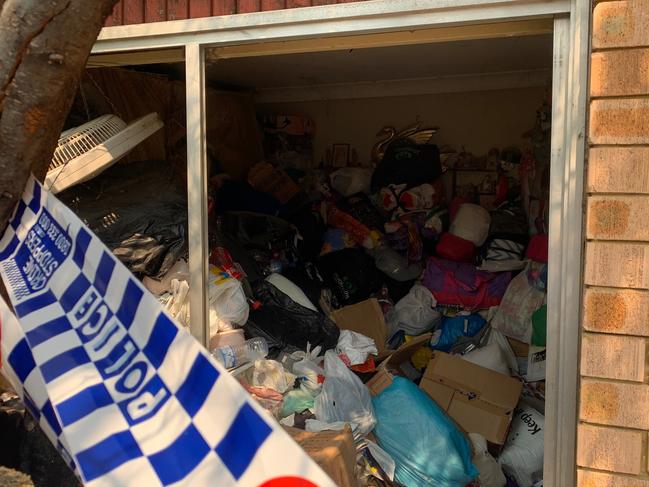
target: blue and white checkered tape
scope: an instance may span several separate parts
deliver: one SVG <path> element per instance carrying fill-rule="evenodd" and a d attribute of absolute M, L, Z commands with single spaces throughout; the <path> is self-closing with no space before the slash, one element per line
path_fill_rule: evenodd
<path fill-rule="evenodd" d="M 17 317 L 1 301 L 3 373 L 13 382 L 50 439 L 71 463 L 87 486 L 217 485 L 222 486 L 334 486 L 331 480 L 218 363 L 214 361 L 200 344 L 171 318 L 158 302 L 75 215 L 32 178 L 0 243 L 0 273 L 6 285 Z"/>

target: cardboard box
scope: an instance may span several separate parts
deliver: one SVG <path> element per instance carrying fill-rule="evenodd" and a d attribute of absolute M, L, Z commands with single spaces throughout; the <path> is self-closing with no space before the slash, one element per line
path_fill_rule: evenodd
<path fill-rule="evenodd" d="M 420 387 L 468 433 L 480 433 L 490 442 L 500 445 L 504 444 L 512 418 L 513 412 L 519 400 L 523 384 L 517 379 L 504 375 L 442 352 L 435 352 L 421 380 Z"/>
<path fill-rule="evenodd" d="M 366 384 L 372 395 L 376 396 L 386 388 L 391 385 L 394 375 L 405 375 L 402 366 L 407 363 L 414 353 L 427 343 L 433 334 L 428 333 L 417 337 L 406 343 L 401 346 L 379 365 L 377 372 Z"/>
<path fill-rule="evenodd" d="M 528 357 L 530 345 L 529 344 L 507 337 L 507 339 L 514 353 L 518 357 Z"/>
<path fill-rule="evenodd" d="M 350 330 L 364 335 L 370 338 L 374 339 L 378 352 L 378 357 L 383 358 L 390 354 L 386 349 L 386 344 L 388 336 L 388 330 L 381 307 L 376 299 L 369 299 L 353 305 L 347 306 L 333 312 L 331 317 L 340 330 Z"/>
<path fill-rule="evenodd" d="M 350 426 L 346 425 L 342 431 L 325 431 L 314 433 L 290 427 L 284 427 L 291 436 L 306 452 L 332 479 L 339 487 L 359 487 L 355 472 L 356 464 L 356 451 Z"/>

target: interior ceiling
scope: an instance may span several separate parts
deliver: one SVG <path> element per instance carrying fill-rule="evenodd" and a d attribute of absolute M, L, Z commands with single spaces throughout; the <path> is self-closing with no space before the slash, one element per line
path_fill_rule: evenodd
<path fill-rule="evenodd" d="M 552 34 L 531 36 L 487 39 L 365 49 L 224 59 L 208 64 L 206 73 L 209 81 L 247 88 L 259 89 L 370 81 L 442 77 L 489 73 L 552 69 Z"/>

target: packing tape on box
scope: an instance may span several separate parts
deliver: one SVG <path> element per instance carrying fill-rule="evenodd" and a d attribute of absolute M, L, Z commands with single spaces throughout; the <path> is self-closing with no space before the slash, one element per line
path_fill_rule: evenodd
<path fill-rule="evenodd" d="M 333 482 L 292 440 L 188 332 L 175 323 L 160 304 L 81 221 L 78 217 L 49 193 L 32 177 L 0 244 L 0 272 L 14 308 L 15 316 L 4 301 L 0 301 L 2 371 L 23 399 L 24 403 L 72 468 L 87 486 L 163 485 L 276 486 L 334 486 Z"/>

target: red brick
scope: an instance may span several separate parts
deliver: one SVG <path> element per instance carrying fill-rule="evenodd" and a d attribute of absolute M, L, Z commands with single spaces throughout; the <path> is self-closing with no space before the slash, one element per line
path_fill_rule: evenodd
<path fill-rule="evenodd" d="M 235 14 L 237 10 L 236 5 L 236 0 L 212 0 L 212 13 L 214 16 L 227 15 Z"/>
<path fill-rule="evenodd" d="M 592 144 L 649 144 L 649 99 L 628 99 L 598 99 L 591 102 L 589 138 Z"/>
<path fill-rule="evenodd" d="M 586 330 L 607 333 L 643 336 L 649 336 L 649 292 L 645 291 L 619 290 L 612 289 L 590 288 L 585 291 L 583 325 Z"/>
<path fill-rule="evenodd" d="M 649 388 L 647 384 L 636 384 L 617 382 L 602 381 L 584 378 L 581 383 L 580 400 L 580 419 L 589 423 L 649 430 Z"/>
<path fill-rule="evenodd" d="M 280 10 L 286 8 L 286 0 L 261 0 L 261 11 Z"/>
<path fill-rule="evenodd" d="M 237 0 L 237 13 L 246 13 L 257 12 L 261 10 L 260 0 Z"/>
<path fill-rule="evenodd" d="M 649 196 L 594 196 L 588 197 L 587 232 L 587 239 L 649 241 L 649 227 L 646 223 L 649 212 Z"/>
<path fill-rule="evenodd" d="M 580 487 L 649 487 L 649 480 L 637 479 L 631 477 L 584 470 L 578 469 L 577 486 Z"/>
<path fill-rule="evenodd" d="M 591 96 L 598 97 L 641 95 L 649 94 L 649 49 L 631 49 L 614 51 L 598 52 L 593 54 L 591 60 Z"/>
<path fill-rule="evenodd" d="M 286 8 L 294 8 L 307 7 L 312 5 L 311 0 L 286 0 Z"/>
<path fill-rule="evenodd" d="M 621 193 L 649 193 L 649 147 L 595 147 L 590 150 L 588 164 L 588 192 Z"/>
<path fill-rule="evenodd" d="M 621 287 L 641 289 L 649 289 L 649 245 L 643 244 L 608 242 L 589 242 L 586 246 L 586 253 L 584 277 L 586 285 L 609 287 Z"/>
<path fill-rule="evenodd" d="M 337 2 L 337 0 L 312 0 L 312 5 L 314 6 L 329 5 L 336 4 Z"/>
<path fill-rule="evenodd" d="M 593 33 L 592 44 L 594 49 L 620 47 L 630 47 L 649 46 L 649 6 L 647 0 L 632 0 L 630 1 L 622 1 L 602 2 L 595 7 L 593 15 Z"/>
<path fill-rule="evenodd" d="M 578 428 L 577 465 L 590 468 L 615 472 L 633 474 L 639 474 L 642 469 L 642 451 L 644 438 L 642 432 L 610 428 L 604 428 L 592 425 L 580 424 Z"/>
<path fill-rule="evenodd" d="M 167 4 L 168 20 L 176 20 L 187 19 L 189 14 L 188 5 L 188 0 L 167 0 Z"/>
<path fill-rule="evenodd" d="M 586 333 L 582 337 L 580 374 L 585 376 L 643 382 L 645 373 L 645 348 L 646 342 L 645 338 Z"/>

